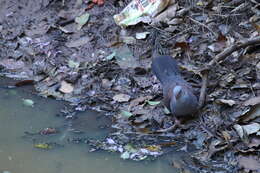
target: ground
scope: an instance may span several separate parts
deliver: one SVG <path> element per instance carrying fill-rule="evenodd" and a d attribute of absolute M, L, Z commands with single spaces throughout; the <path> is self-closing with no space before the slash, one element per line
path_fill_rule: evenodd
<path fill-rule="evenodd" d="M 238 47 L 247 40 L 259 37 L 260 6 L 255 0 L 245 1 L 240 0 L 228 1 L 221 0 L 215 1 L 175 1 L 168 7 L 173 9 L 162 18 L 156 17 L 157 22 L 152 25 L 141 23 L 123 29 L 114 22 L 113 15 L 117 14 L 131 1 L 105 1 L 103 6 L 94 5 L 90 2 L 79 0 L 43 0 L 37 1 L 31 0 L 14 2 L 10 0 L 1 0 L 0 5 L 0 64 L 1 74 L 27 83 L 32 80 L 39 95 L 52 97 L 70 102 L 73 108 L 65 116 L 69 116 L 71 112 L 91 109 L 104 112 L 104 116 L 110 117 L 116 132 L 107 137 L 106 141 L 88 141 L 88 143 L 102 149 L 121 152 L 121 157 L 127 159 L 141 160 L 149 156 L 157 156 L 169 151 L 173 145 L 179 144 L 184 145 L 181 149 L 191 153 L 191 160 L 181 162 L 182 165 L 201 172 L 221 172 L 247 171 L 257 172 L 259 168 L 260 126 L 259 102 L 260 61 L 259 42 Z M 160 44 L 164 53 L 170 54 L 178 61 L 184 78 L 191 83 L 199 97 L 200 89 L 205 78 L 205 73 L 208 74 L 206 100 L 197 118 L 185 123 L 184 127 L 172 132 L 156 134 L 157 130 L 170 127 L 173 123 L 172 118 L 162 104 L 162 94 L 160 83 L 153 75 L 150 68 L 154 40 Z M 224 51 L 233 46 L 239 48 L 224 56 L 218 56 Z M 135 33 L 150 32 L 144 39 L 136 39 Z M 156 40 L 153 36 L 155 32 L 158 33 Z"/>

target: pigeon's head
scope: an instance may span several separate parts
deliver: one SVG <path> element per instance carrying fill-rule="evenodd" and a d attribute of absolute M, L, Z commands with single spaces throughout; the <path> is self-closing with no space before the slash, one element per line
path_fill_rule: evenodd
<path fill-rule="evenodd" d="M 197 98 L 193 93 L 191 89 L 180 85 L 178 85 L 173 88 L 171 101 L 170 103 L 170 107 L 171 111 L 175 116 L 179 117 L 192 115 L 197 112 L 198 108 L 198 102 Z"/>

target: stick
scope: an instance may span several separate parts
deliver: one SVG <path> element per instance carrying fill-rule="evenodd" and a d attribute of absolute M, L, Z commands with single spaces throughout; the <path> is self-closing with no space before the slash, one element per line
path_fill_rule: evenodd
<path fill-rule="evenodd" d="M 215 58 L 208 63 L 208 67 L 210 67 L 214 65 L 216 63 L 224 59 L 231 54 L 236 51 L 240 49 L 245 48 L 251 45 L 260 44 L 260 36 L 257 37 L 243 41 L 239 42 L 238 43 L 231 46 L 227 48 L 223 51 L 217 55 L 216 54 Z"/>
<path fill-rule="evenodd" d="M 202 26 L 207 29 L 217 38 L 217 35 L 214 31 L 204 24 L 190 17 L 189 18 L 190 20 L 197 24 Z"/>
<path fill-rule="evenodd" d="M 210 71 L 206 70 L 205 70 L 202 75 L 202 84 L 200 93 L 199 102 L 199 109 L 202 108 L 205 102 L 206 98 L 206 93 L 208 92 L 206 92 L 208 81 L 208 72 Z"/>
<path fill-rule="evenodd" d="M 230 55 L 234 52 L 240 49 L 245 48 L 251 45 L 253 45 L 260 44 L 260 36 L 244 41 L 241 41 L 236 44 L 234 44 L 231 46 L 227 48 L 223 51 L 217 55 L 216 55 L 214 59 L 209 62 L 207 68 L 209 69 L 205 71 L 202 77 L 202 84 L 199 101 L 199 108 L 200 108 L 204 105 L 206 96 L 206 92 L 208 81 L 208 73 L 211 67 L 216 63 L 220 61 L 225 59 L 226 57 Z"/>

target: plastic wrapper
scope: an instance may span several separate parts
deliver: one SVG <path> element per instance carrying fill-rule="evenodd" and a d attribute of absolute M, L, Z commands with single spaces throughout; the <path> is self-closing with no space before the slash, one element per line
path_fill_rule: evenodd
<path fill-rule="evenodd" d="M 114 19 L 117 25 L 121 26 L 122 27 L 126 27 L 132 25 L 134 25 L 140 22 L 149 23 L 151 22 L 153 17 L 157 15 L 159 13 L 166 8 L 170 0 L 133 0 L 123 9 L 121 13 L 114 15 Z"/>

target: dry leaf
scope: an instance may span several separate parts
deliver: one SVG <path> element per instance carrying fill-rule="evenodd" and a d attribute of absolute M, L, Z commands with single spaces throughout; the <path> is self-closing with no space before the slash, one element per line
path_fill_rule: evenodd
<path fill-rule="evenodd" d="M 126 102 L 130 100 L 130 96 L 125 94 L 118 94 L 114 96 L 113 99 L 114 101 L 121 102 Z"/>
<path fill-rule="evenodd" d="M 260 170 L 260 163 L 259 159 L 254 158 L 249 156 L 250 157 L 246 157 L 242 156 L 238 158 L 238 162 L 240 167 L 245 168 L 247 170 L 253 170 L 251 171 L 257 170 L 255 171 Z"/>
<path fill-rule="evenodd" d="M 71 93 L 72 92 L 74 88 L 73 85 L 65 81 L 62 81 L 61 83 L 61 87 L 59 88 L 59 92 L 60 91 L 64 93 Z"/>
<path fill-rule="evenodd" d="M 251 98 L 244 102 L 244 105 L 247 106 L 253 106 L 257 104 L 260 104 L 260 96 L 256 97 Z"/>
<path fill-rule="evenodd" d="M 130 108 L 136 106 L 145 101 L 148 100 L 152 99 L 152 96 L 143 96 L 138 98 L 137 98 L 131 101 L 129 108 L 130 106 Z"/>
<path fill-rule="evenodd" d="M 233 100 L 221 99 L 217 99 L 216 102 L 219 103 L 226 104 L 230 106 L 232 106 L 236 104 L 237 103 Z"/>
<path fill-rule="evenodd" d="M 250 124 L 242 126 L 242 127 L 244 130 L 248 135 L 256 133 L 260 130 L 260 124 L 256 123 L 251 123 L 253 124 Z"/>

